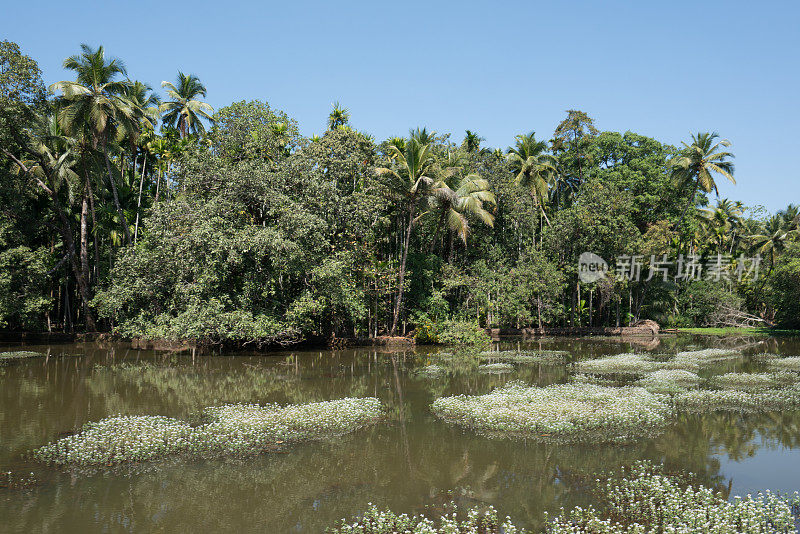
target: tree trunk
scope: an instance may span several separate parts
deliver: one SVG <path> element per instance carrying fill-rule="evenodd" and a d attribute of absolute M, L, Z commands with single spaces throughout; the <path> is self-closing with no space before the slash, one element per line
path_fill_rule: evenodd
<path fill-rule="evenodd" d="M 120 203 L 116 184 L 112 172 L 110 160 L 108 156 L 107 148 L 105 140 L 103 140 L 103 153 L 114 200 L 115 205 L 120 219 L 126 242 L 129 244 L 132 242 L 126 217 Z"/>
<path fill-rule="evenodd" d="M 81 268 L 81 274 L 86 285 L 89 286 L 90 274 L 88 255 L 88 193 L 85 187 L 82 197 L 80 221 L 80 250 L 79 252 Z M 87 303 L 83 302 L 84 312 L 86 315 Z"/>
<path fill-rule="evenodd" d="M 444 208 L 440 217 L 432 240 L 429 246 L 428 254 L 432 253 L 436 244 L 438 240 L 439 233 L 441 228 L 444 223 L 444 220 L 447 212 Z"/>
<path fill-rule="evenodd" d="M 694 205 L 696 194 L 698 190 L 699 186 L 699 178 L 695 180 L 695 185 L 691 196 L 682 213 L 681 217 L 678 222 L 676 228 L 680 227 L 684 220 L 690 206 Z"/>
<path fill-rule="evenodd" d="M 137 207 L 137 211 L 135 224 L 134 241 L 134 245 L 137 241 L 138 237 L 138 228 L 139 224 L 141 203 L 143 183 L 145 173 L 146 165 L 146 155 L 142 164 L 142 171 L 140 180 L 140 184 L 138 194 Z"/>
<path fill-rule="evenodd" d="M 398 321 L 404 293 L 404 283 L 408 251 L 410 244 L 410 238 L 413 226 L 414 218 L 417 206 L 417 199 L 412 201 L 409 213 L 409 218 L 404 240 L 400 266 L 399 281 L 398 296 L 395 305 L 393 316 L 393 321 L 389 336 L 395 336 L 397 329 Z"/>

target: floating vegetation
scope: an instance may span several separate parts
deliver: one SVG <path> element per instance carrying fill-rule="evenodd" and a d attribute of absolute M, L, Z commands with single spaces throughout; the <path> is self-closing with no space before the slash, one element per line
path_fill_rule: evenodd
<path fill-rule="evenodd" d="M 478 370 L 483 373 L 500 374 L 509 373 L 514 371 L 514 366 L 510 364 L 506 363 L 493 363 L 491 364 L 484 364 L 478 366 Z"/>
<path fill-rule="evenodd" d="M 800 372 L 800 356 L 794 356 L 790 357 L 781 357 L 769 358 L 767 361 L 767 365 L 772 369 L 788 371 L 795 371 Z"/>
<path fill-rule="evenodd" d="M 587 384 L 564 384 L 545 387 L 528 387 L 522 384 L 513 384 L 481 396 L 459 396 L 439 398 L 432 405 L 433 412 L 444 420 L 492 434 L 518 435 L 546 441 L 576 442 L 585 441 L 625 442 L 652 435 L 666 425 L 672 412 L 671 407 L 654 394 L 637 387 L 610 387 Z"/>
<path fill-rule="evenodd" d="M 548 363 L 553 364 L 566 362 L 569 356 L 568 351 L 548 350 L 525 351 L 509 350 L 503 351 L 488 351 L 480 353 L 480 357 L 484 360 L 498 360 L 522 364 L 527 363 Z"/>
<path fill-rule="evenodd" d="M 797 493 L 785 499 L 769 492 L 755 496 L 737 497 L 728 502 L 717 492 L 701 485 L 688 484 L 679 477 L 665 475 L 661 468 L 642 461 L 621 477 L 607 479 L 605 483 L 597 481 L 596 493 L 604 503 L 602 512 L 592 507 L 585 508 L 577 507 L 568 512 L 563 512 L 550 523 L 548 531 L 553 534 L 580 533 L 695 533 L 782 533 L 795 532 L 795 516 L 800 508 L 800 497 Z"/>
<path fill-rule="evenodd" d="M 652 372 L 658 369 L 660 364 L 645 355 L 630 353 L 624 353 L 596 359 L 582 360 L 575 363 L 576 369 L 583 373 L 600 374 L 633 374 L 638 375 Z"/>
<path fill-rule="evenodd" d="M 741 353 L 727 349 L 705 349 L 703 350 L 679 352 L 674 358 L 665 357 L 665 355 L 660 355 L 656 357 L 644 354 L 627 353 L 614 355 L 596 359 L 584 360 L 575 363 L 576 369 L 581 372 L 593 374 L 642 375 L 654 372 L 658 370 L 680 370 L 695 371 L 724 360 L 741 357 Z"/>
<path fill-rule="evenodd" d="M 332 534 L 393 534 L 397 533 L 412 534 L 453 534 L 457 533 L 506 534 L 523 534 L 524 530 L 516 528 L 508 517 L 501 523 L 495 509 L 490 506 L 486 511 L 481 511 L 477 508 L 470 508 L 464 515 L 459 516 L 455 505 L 451 503 L 454 513 L 443 515 L 435 521 L 420 515 L 409 516 L 405 514 L 398 515 L 388 510 L 380 510 L 370 502 L 367 511 L 356 521 L 348 524 L 345 519 L 340 526 L 328 531 Z"/>
<path fill-rule="evenodd" d="M 33 452 L 35 459 L 52 464 L 86 466 L 148 461 L 178 454 L 198 456 L 212 456 L 224 454 L 239 455 L 257 453 L 283 443 L 310 440 L 346 433 L 378 421 L 385 415 L 377 398 L 345 398 L 337 400 L 282 407 L 277 405 L 228 405 L 208 408 L 203 412 L 208 422 L 196 427 L 176 419 L 160 416 L 118 416 L 86 424 L 79 433 L 65 437 Z"/>
<path fill-rule="evenodd" d="M 648 374 L 636 384 L 654 393 L 676 393 L 685 391 L 687 389 L 697 387 L 700 381 L 700 377 L 697 374 L 690 371 L 679 369 L 661 369 Z"/>
<path fill-rule="evenodd" d="M 712 377 L 709 381 L 710 385 L 717 388 L 724 389 L 749 390 L 758 390 L 788 386 L 798 382 L 798 377 L 793 373 L 781 372 L 779 373 L 729 373 Z"/>
<path fill-rule="evenodd" d="M 436 377 L 441 375 L 445 373 L 445 370 L 441 365 L 432 364 L 416 369 L 415 374 L 426 377 Z"/>
<path fill-rule="evenodd" d="M 756 412 L 763 411 L 777 411 L 785 409 L 800 408 L 800 387 L 795 386 L 787 388 L 757 391 L 725 390 L 699 390 L 689 391 L 675 395 L 672 400 L 678 409 L 693 412 L 722 411 Z"/>
<path fill-rule="evenodd" d="M 32 358 L 41 357 L 45 355 L 39 352 L 25 351 L 15 351 L 13 352 L 4 352 L 0 353 L 0 366 L 8 365 Z"/>
<path fill-rule="evenodd" d="M 686 368 L 696 366 L 700 367 L 707 366 L 722 361 L 739 358 L 743 355 L 739 351 L 731 349 L 708 348 L 708 349 L 678 352 L 673 361 L 666 363 L 682 368 Z"/>

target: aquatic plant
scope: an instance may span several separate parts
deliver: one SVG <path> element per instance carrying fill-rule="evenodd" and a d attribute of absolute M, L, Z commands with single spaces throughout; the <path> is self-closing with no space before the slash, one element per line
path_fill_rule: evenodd
<path fill-rule="evenodd" d="M 163 416 L 118 416 L 86 424 L 79 433 L 58 440 L 33 451 L 33 457 L 43 462 L 64 465 L 106 465 L 153 460 L 176 454 L 186 454 L 195 456 L 236 455 L 256 453 L 283 443 L 317 439 L 349 432 L 380 420 L 384 414 L 380 401 L 375 398 L 345 398 L 337 400 L 298 405 L 227 405 L 207 408 L 204 412 L 207 423 L 194 427 L 183 421 Z"/>
<path fill-rule="evenodd" d="M 475 396 L 462 395 L 436 399 L 432 405 L 433 412 L 444 420 L 492 434 L 519 435 L 539 440 L 568 442 L 591 441 L 624 442 L 651 435 L 666 425 L 672 412 L 671 407 L 655 395 L 639 387 L 611 387 L 574 383 L 548 386 L 543 388 L 512 384 L 485 395 Z"/>
<path fill-rule="evenodd" d="M 750 390 L 761 390 L 771 388 L 777 388 L 793 384 L 798 382 L 798 377 L 793 373 L 782 372 L 780 373 L 728 373 L 711 377 L 709 384 L 716 388 L 725 389 Z"/>
<path fill-rule="evenodd" d="M 725 500 L 718 492 L 704 486 L 688 484 L 679 477 L 665 475 L 660 467 L 642 461 L 619 477 L 612 477 L 603 482 L 597 480 L 596 492 L 603 502 L 603 512 L 591 507 L 576 507 L 568 512 L 564 511 L 550 522 L 547 531 L 553 534 L 580 533 L 703 533 L 772 533 L 795 532 L 795 524 L 800 498 L 797 493 L 786 498 L 767 492 L 755 496 L 737 497 L 730 501 Z"/>
<path fill-rule="evenodd" d="M 484 360 L 499 360 L 503 361 L 523 364 L 528 363 L 551 363 L 553 364 L 566 362 L 569 355 L 567 351 L 549 350 L 523 351 L 510 350 L 503 351 L 489 351 L 481 352 L 479 356 Z"/>
<path fill-rule="evenodd" d="M 688 388 L 697 387 L 700 381 L 700 377 L 697 374 L 690 371 L 679 369 L 661 369 L 648 374 L 636 384 L 654 393 L 675 393 L 684 391 Z"/>
<path fill-rule="evenodd" d="M 478 365 L 478 369 L 480 372 L 498 374 L 509 373 L 514 371 L 514 366 L 510 364 L 506 363 L 493 363 L 489 364 Z"/>
<path fill-rule="evenodd" d="M 778 370 L 793 371 L 800 371 L 800 356 L 793 356 L 791 357 L 777 357 L 768 359 L 767 363 L 770 368 Z"/>
<path fill-rule="evenodd" d="M 25 351 L 15 351 L 13 352 L 4 352 L 0 353 L 0 366 L 8 365 L 12 363 L 16 363 L 28 359 L 38 357 L 42 357 L 45 355 L 39 352 Z"/>
<path fill-rule="evenodd" d="M 430 519 L 420 515 L 409 516 L 405 514 L 398 515 L 389 510 L 380 510 L 370 502 L 367 511 L 359 518 L 355 522 L 349 523 L 344 519 L 339 527 L 328 530 L 329 534 L 439 534 L 474 533 L 489 534 L 524 534 L 524 530 L 516 528 L 508 517 L 501 523 L 495 509 L 490 506 L 486 511 L 481 511 L 477 508 L 470 508 L 460 520 L 457 510 L 450 514 L 443 515 L 435 522 Z"/>
<path fill-rule="evenodd" d="M 665 363 L 676 368 L 683 368 L 688 369 L 694 367 L 701 367 L 710 365 L 721 361 L 739 358 L 743 355 L 738 350 L 731 349 L 707 348 L 707 349 L 678 352 L 674 359 Z"/>
<path fill-rule="evenodd" d="M 420 376 L 430 377 L 434 377 L 439 376 L 445 373 L 445 370 L 441 365 L 431 364 L 417 369 L 413 372 Z"/>
<path fill-rule="evenodd" d="M 644 355 L 631 353 L 623 353 L 596 359 L 584 360 L 575 362 L 576 369 L 583 373 L 600 374 L 643 374 L 657 370 L 659 367 L 659 363 Z"/>
<path fill-rule="evenodd" d="M 725 411 L 755 412 L 800 408 L 800 387 L 796 386 L 782 389 L 772 389 L 757 391 L 727 390 L 697 390 L 689 391 L 675 395 L 672 400 L 677 409 L 684 411 L 697 412 L 716 411 L 720 410 Z"/>
<path fill-rule="evenodd" d="M 34 451 L 34 458 L 48 463 L 81 465 L 110 464 L 125 462 L 147 461 L 189 450 L 196 439 L 196 431 L 187 423 L 175 419 L 162 416 L 116 416 L 96 422 L 86 423 L 79 433 L 65 437 Z"/>

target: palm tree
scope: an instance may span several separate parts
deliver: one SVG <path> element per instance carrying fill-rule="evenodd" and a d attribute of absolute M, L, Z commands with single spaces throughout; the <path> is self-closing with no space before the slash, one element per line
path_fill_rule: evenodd
<path fill-rule="evenodd" d="M 161 105 L 161 100 L 159 96 L 153 92 L 152 87 L 145 83 L 138 81 L 133 81 L 124 88 L 124 95 L 134 108 L 141 111 L 143 125 L 147 126 L 150 130 L 154 130 L 160 118 L 159 106 Z"/>
<path fill-rule="evenodd" d="M 713 191 L 718 195 L 718 189 L 712 173 L 718 173 L 735 184 L 734 174 L 734 164 L 729 160 L 735 157 L 732 153 L 720 150 L 721 147 L 726 148 L 730 146 L 730 142 L 726 140 L 715 142 L 720 136 L 716 133 L 702 132 L 692 136 L 692 145 L 683 142 L 685 149 L 677 156 L 670 161 L 672 178 L 676 186 L 681 189 L 685 188 L 689 183 L 693 184 L 692 193 L 679 221 L 678 226 L 682 223 L 689 207 L 694 204 L 698 189 L 708 193 Z"/>
<path fill-rule="evenodd" d="M 135 130 L 139 124 L 137 115 L 140 113 L 125 96 L 131 82 L 114 80 L 119 76 L 127 74 L 124 65 L 117 59 L 106 61 L 102 45 L 95 50 L 85 44 L 81 44 L 82 53 L 65 59 L 63 67 L 76 73 L 76 81 L 62 81 L 52 84 L 50 90 L 61 91 L 63 104 L 58 115 L 59 124 L 67 134 L 79 136 L 83 130 L 88 130 L 93 146 L 100 145 L 104 157 L 110 185 L 115 203 L 126 240 L 130 243 L 130 234 L 128 224 L 121 207 L 108 153 L 109 142 L 120 141 L 135 134 Z"/>
<path fill-rule="evenodd" d="M 338 101 L 333 104 L 333 108 L 328 117 L 328 130 L 334 130 L 349 123 L 350 115 L 349 110 L 341 106 Z"/>
<path fill-rule="evenodd" d="M 466 246 L 469 229 L 468 215 L 476 216 L 485 224 L 492 227 L 494 223 L 494 215 L 484 207 L 485 203 L 494 206 L 496 202 L 494 193 L 490 191 L 489 181 L 473 173 L 458 177 L 452 187 L 448 184 L 448 180 L 437 180 L 432 189 L 430 199 L 433 206 L 431 211 L 439 213 L 437 226 L 429 248 L 429 253 L 433 251 L 435 245 L 442 226 L 446 223 L 449 230 L 457 233 Z"/>
<path fill-rule="evenodd" d="M 164 114 L 163 120 L 166 125 L 176 127 L 180 132 L 183 139 L 191 133 L 196 134 L 205 133 L 205 128 L 201 119 L 212 120 L 213 107 L 207 103 L 197 99 L 201 96 L 206 97 L 206 88 L 200 81 L 198 77 L 192 74 L 187 75 L 179 71 L 177 78 L 177 85 L 167 81 L 162 81 L 162 86 L 167 90 L 167 94 L 172 100 L 162 103 L 159 110 Z"/>
<path fill-rule="evenodd" d="M 552 178 L 556 173 L 556 159 L 551 155 L 547 154 L 547 141 L 536 141 L 534 131 L 529 134 L 516 136 L 516 146 L 507 149 L 507 160 L 516 176 L 517 184 L 530 190 L 531 195 L 540 213 L 550 226 L 549 219 L 544 211 L 544 207 L 547 201 L 549 188 Z"/>
<path fill-rule="evenodd" d="M 773 215 L 764 225 L 762 232 L 758 234 L 751 235 L 749 239 L 755 251 L 763 257 L 769 254 L 770 260 L 770 273 L 774 267 L 776 253 L 781 252 L 789 241 L 800 233 L 797 228 L 788 225 L 784 217 L 780 214 Z"/>
<path fill-rule="evenodd" d="M 398 296 L 394 308 L 392 325 L 390 335 L 394 337 L 396 333 L 404 292 L 404 286 L 407 258 L 411 235 L 420 201 L 428 196 L 435 181 L 433 176 L 436 159 L 429 139 L 433 137 L 424 130 L 417 129 L 405 143 L 402 150 L 394 144 L 390 144 L 388 148 L 388 155 L 393 164 L 392 168 L 380 167 L 375 170 L 377 174 L 389 177 L 392 181 L 392 189 L 400 194 L 405 199 L 408 222 L 406 227 L 400 264 Z"/>
<path fill-rule="evenodd" d="M 719 252 L 724 246 L 726 241 L 729 241 L 729 252 L 732 252 L 736 242 L 736 235 L 742 223 L 742 217 L 744 210 L 743 204 L 739 201 L 731 201 L 727 199 L 719 199 L 715 208 L 707 208 L 699 210 L 698 214 L 702 224 L 710 241 L 716 246 Z"/>
<path fill-rule="evenodd" d="M 466 151 L 471 153 L 476 152 L 480 149 L 480 144 L 484 139 L 476 133 L 469 130 L 465 130 L 465 136 L 463 141 L 462 146 Z"/>

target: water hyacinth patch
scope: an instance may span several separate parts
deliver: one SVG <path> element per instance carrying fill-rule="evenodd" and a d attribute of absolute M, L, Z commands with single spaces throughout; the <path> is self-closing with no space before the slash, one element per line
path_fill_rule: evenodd
<path fill-rule="evenodd" d="M 459 516 L 457 511 L 441 516 L 435 521 L 420 515 L 409 516 L 405 514 L 398 515 L 389 510 L 380 510 L 370 502 L 367 510 L 358 520 L 349 523 L 343 519 L 341 525 L 327 531 L 331 534 L 452 534 L 460 533 L 491 534 L 524 534 L 524 530 L 516 528 L 508 517 L 501 523 L 495 509 L 491 506 L 485 511 L 481 511 L 477 508 L 470 508 L 464 516 Z M 451 505 L 455 510 L 455 505 Z"/>
<path fill-rule="evenodd" d="M 8 365 L 13 363 L 17 363 L 31 358 L 42 357 L 45 355 L 39 352 L 25 351 L 15 351 L 13 352 L 4 352 L 0 353 L 0 366 Z"/>
<path fill-rule="evenodd" d="M 631 353 L 625 353 L 596 359 L 586 360 L 575 362 L 575 366 L 577 370 L 583 373 L 600 374 L 631 374 L 638 375 L 643 374 L 657 370 L 660 364 L 644 355 Z"/>
<path fill-rule="evenodd" d="M 793 373 L 781 372 L 783 373 L 728 373 L 712 377 L 709 382 L 713 387 L 723 389 L 752 390 L 759 390 L 773 388 L 778 388 L 794 384 L 798 381 L 798 377 Z"/>
<path fill-rule="evenodd" d="M 384 411 L 378 398 L 346 398 L 337 400 L 297 405 L 227 405 L 208 408 L 203 412 L 208 422 L 199 426 L 192 426 L 183 421 L 161 416 L 116 416 L 85 425 L 80 432 L 44 446 L 33 452 L 34 458 L 47 463 L 82 466 L 101 465 L 154 460 L 177 454 L 196 456 L 236 455 L 251 454 L 272 448 L 281 443 L 319 439 L 352 431 L 381 420 L 384 416 Z"/>
<path fill-rule="evenodd" d="M 483 373 L 500 374 L 509 373 L 514 371 L 514 366 L 510 364 L 506 363 L 494 363 L 490 364 L 478 365 L 478 370 Z"/>
<path fill-rule="evenodd" d="M 117 416 L 86 424 L 80 432 L 44 446 L 34 452 L 35 459 L 49 463 L 80 465 L 93 465 L 154 460 L 160 457 L 175 454 L 188 450 L 196 440 L 196 431 L 187 423 L 171 418 L 160 416 Z"/>
<path fill-rule="evenodd" d="M 605 504 L 602 513 L 593 507 L 583 508 L 577 507 L 568 512 L 563 512 L 550 522 L 547 531 L 553 534 L 580 533 L 663 533 L 783 533 L 796 532 L 795 524 L 800 498 L 797 493 L 785 499 L 768 492 L 755 496 L 737 497 L 731 501 L 724 500 L 717 492 L 704 486 L 687 484 L 677 477 L 664 475 L 661 468 L 642 462 L 619 478 L 610 478 L 604 483 L 598 480 L 596 491 Z"/>
<path fill-rule="evenodd" d="M 769 367 L 776 370 L 793 371 L 800 372 L 800 356 L 793 356 L 791 357 L 777 357 L 768 359 L 767 363 Z"/>
<path fill-rule="evenodd" d="M 684 391 L 687 389 L 697 387 L 700 381 L 700 377 L 697 374 L 690 371 L 679 369 L 671 369 L 665 370 L 661 369 L 648 374 L 636 384 L 654 393 L 675 393 Z"/>
<path fill-rule="evenodd" d="M 431 364 L 417 369 L 414 371 L 416 375 L 427 377 L 436 377 L 441 375 L 445 373 L 445 369 L 440 366 L 435 364 Z"/>
<path fill-rule="evenodd" d="M 522 364 L 527 363 L 543 363 L 554 364 L 566 362 L 570 354 L 566 351 L 550 350 L 524 351 L 509 350 L 503 351 L 488 351 L 480 353 L 481 360 L 497 360 Z"/>
<path fill-rule="evenodd" d="M 738 390 L 695 390 L 675 395 L 672 400 L 677 409 L 690 412 L 725 411 L 754 412 L 775 411 L 800 408 L 800 388 L 797 385 L 782 389 L 773 389 L 754 392 Z"/>
<path fill-rule="evenodd" d="M 491 394 L 476 396 L 459 396 L 439 398 L 432 405 L 433 412 L 442 419 L 491 434 L 516 435 L 544 441 L 577 442 L 583 441 L 626 442 L 655 434 L 667 424 L 673 409 L 658 397 L 642 388 L 634 387 L 609 387 L 590 384 L 573 383 L 549 386 L 543 388 L 514 384 L 494 390 Z"/>

